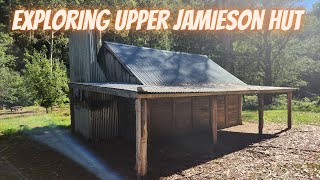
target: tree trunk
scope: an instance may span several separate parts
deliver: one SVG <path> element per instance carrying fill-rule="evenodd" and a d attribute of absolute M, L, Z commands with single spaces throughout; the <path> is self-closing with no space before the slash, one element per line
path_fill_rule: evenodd
<path fill-rule="evenodd" d="M 225 53 L 223 65 L 225 70 L 226 69 L 229 72 L 233 74 L 234 72 L 234 57 L 233 40 L 233 36 L 232 32 L 223 32 L 221 38 L 221 40 L 223 44 Z M 234 5 L 232 1 L 215 1 L 214 4 L 218 8 L 222 9 L 226 9 L 230 8 Z"/>
<path fill-rule="evenodd" d="M 225 69 L 231 73 L 234 73 L 234 69 L 233 66 L 234 62 L 233 49 L 233 41 L 231 35 L 231 34 L 226 32 L 223 36 L 223 40 L 225 52 L 224 67 Z"/>
<path fill-rule="evenodd" d="M 12 1 L 10 0 L 8 0 L 9 11 L 8 14 L 8 24 L 9 22 L 8 27 L 8 32 L 12 31 L 11 30 L 11 19 L 12 5 Z"/>
<path fill-rule="evenodd" d="M 97 42 L 97 50 L 99 50 L 101 48 L 102 44 L 102 35 L 101 31 L 96 31 L 95 34 L 96 34 Z"/>
<path fill-rule="evenodd" d="M 51 35 L 50 50 L 50 57 L 51 69 L 52 72 L 53 68 L 53 49 L 54 43 L 53 45 L 54 41 L 53 40 L 54 36 L 54 32 L 52 31 L 51 30 Z"/>

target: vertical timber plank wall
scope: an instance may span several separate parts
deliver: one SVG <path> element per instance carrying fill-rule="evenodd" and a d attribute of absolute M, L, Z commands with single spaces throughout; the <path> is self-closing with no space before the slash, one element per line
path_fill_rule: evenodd
<path fill-rule="evenodd" d="M 122 65 L 110 51 L 104 48 L 100 50 L 99 55 L 99 63 L 103 71 L 108 82 L 120 82 L 134 84 L 141 84 L 141 82 L 131 73 Z M 104 54 L 104 56 L 101 55 Z"/>
<path fill-rule="evenodd" d="M 227 116 L 226 121 L 226 127 L 230 127 L 241 124 L 241 116 L 239 116 L 239 107 L 241 102 L 241 100 L 239 104 L 240 97 L 239 99 L 239 96 L 241 95 L 230 95 L 226 96 L 226 103 L 227 101 L 226 112 Z"/>
<path fill-rule="evenodd" d="M 208 112 L 209 98 L 205 97 L 193 97 L 192 112 L 193 116 L 192 120 L 194 125 L 193 128 L 196 129 L 201 129 L 206 126 L 208 126 L 208 120 L 210 117 L 210 112 Z"/>
<path fill-rule="evenodd" d="M 207 130 L 210 126 L 210 97 L 206 97 L 170 98 L 166 98 L 154 99 L 150 100 L 152 106 L 150 109 L 151 126 L 151 131 L 157 135 L 162 135 L 173 134 L 180 131 L 185 132 L 197 130 Z M 217 120 L 218 129 L 222 129 L 224 128 L 242 124 L 241 116 L 242 112 L 242 99 L 241 95 L 228 95 L 226 96 L 216 96 L 217 106 L 218 115 Z"/>
<path fill-rule="evenodd" d="M 151 99 L 149 104 L 153 105 L 150 108 L 150 125 L 151 131 L 154 136 L 163 135 L 165 135 L 171 132 L 171 131 L 175 126 L 175 124 L 173 120 L 173 111 L 174 107 L 173 99 L 171 98 L 163 98 L 159 99 Z"/>
<path fill-rule="evenodd" d="M 173 99 L 174 107 L 175 107 L 173 113 L 175 114 L 175 118 L 174 122 L 175 126 L 175 129 L 192 129 L 192 115 L 191 110 L 192 112 L 191 105 L 191 98 L 189 97 L 187 98 L 175 98 Z"/>

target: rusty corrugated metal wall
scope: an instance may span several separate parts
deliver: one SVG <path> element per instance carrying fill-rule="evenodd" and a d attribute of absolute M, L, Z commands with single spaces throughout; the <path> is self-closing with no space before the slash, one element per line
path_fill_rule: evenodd
<path fill-rule="evenodd" d="M 70 89 L 72 94 L 71 98 L 73 98 L 73 111 L 75 120 L 74 123 L 74 128 L 75 132 L 81 134 L 84 138 L 92 140 L 103 140 L 118 136 L 120 135 L 119 124 L 119 115 L 118 110 L 120 97 L 113 96 L 106 94 L 86 91 L 79 89 Z"/>
<path fill-rule="evenodd" d="M 102 140 L 107 139 L 113 137 L 119 136 L 119 122 L 118 107 L 118 103 L 119 97 L 113 96 L 106 94 L 91 92 L 89 92 L 89 104 L 91 120 L 90 122 L 91 124 L 90 128 L 91 132 L 91 139 L 98 140 Z"/>

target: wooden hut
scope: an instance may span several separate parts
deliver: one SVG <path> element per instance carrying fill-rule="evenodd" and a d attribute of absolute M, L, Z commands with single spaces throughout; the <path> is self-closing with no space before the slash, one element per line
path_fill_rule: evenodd
<path fill-rule="evenodd" d="M 194 133 L 209 130 L 214 144 L 218 142 L 217 130 L 241 124 L 242 102 L 242 96 L 249 94 L 259 94 L 259 133 L 262 134 L 263 124 L 263 95 L 267 93 L 288 93 L 288 127 L 291 128 L 291 99 L 294 88 L 253 86 L 249 86 L 222 68 L 211 60 L 207 56 L 147 48 L 108 42 L 103 43 L 97 56 L 96 36 L 91 32 L 78 32 L 70 35 L 70 74 L 71 78 L 70 89 L 71 118 L 72 130 L 91 140 L 102 140 L 120 136 L 136 142 L 136 164 L 138 175 L 143 177 L 147 172 L 147 152 L 148 134 L 152 134 L 151 138 L 156 137 L 181 135 L 189 133 Z"/>

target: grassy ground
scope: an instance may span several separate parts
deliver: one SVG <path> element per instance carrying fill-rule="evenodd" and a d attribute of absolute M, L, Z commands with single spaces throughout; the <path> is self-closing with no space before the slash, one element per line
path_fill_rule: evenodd
<path fill-rule="evenodd" d="M 304 111 L 299 110 L 295 110 L 292 112 L 292 116 L 293 124 L 303 124 L 316 125 L 320 125 L 320 112 Z M 265 111 L 264 112 L 264 119 L 266 122 L 283 123 L 287 123 L 287 110 L 267 110 Z M 245 110 L 244 112 L 243 110 L 243 120 L 246 121 L 257 121 L 258 117 L 258 111 L 249 110 Z"/>
<path fill-rule="evenodd" d="M 316 125 L 320 125 L 320 97 L 310 99 L 306 98 L 299 100 L 293 99 L 292 103 L 292 116 L 293 124 L 303 124 Z M 287 123 L 287 99 L 286 95 L 281 95 L 274 98 L 274 103 L 265 107 L 264 115 L 264 119 L 266 122 L 283 123 Z M 243 112 L 243 121 L 258 121 L 258 113 L 257 108 L 258 110 L 257 97 L 255 96 L 245 96 L 245 102 L 243 106 L 245 110 Z"/>
<path fill-rule="evenodd" d="M 7 135 L 17 133 L 22 130 L 35 128 L 46 127 L 57 126 L 68 127 L 70 124 L 70 118 L 69 109 L 66 107 L 57 108 L 53 108 L 52 113 L 46 114 L 45 109 L 37 106 L 33 106 L 29 107 L 24 107 L 23 111 L 15 112 L 11 112 L 7 110 L 0 110 L 0 134 Z"/>

